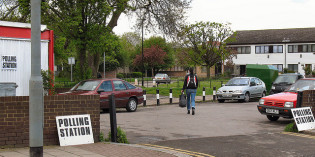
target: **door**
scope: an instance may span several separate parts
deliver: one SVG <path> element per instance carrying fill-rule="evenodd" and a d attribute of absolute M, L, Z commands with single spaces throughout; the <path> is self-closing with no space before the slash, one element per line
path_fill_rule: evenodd
<path fill-rule="evenodd" d="M 258 94 L 257 90 L 258 92 L 258 87 L 256 83 L 256 79 L 255 78 L 251 78 L 250 81 L 250 85 L 249 90 L 250 88 L 249 93 L 250 91 L 250 96 L 251 98 L 256 97 L 257 97 L 257 92 Z"/>
<path fill-rule="evenodd" d="M 114 88 L 114 92 L 113 92 L 115 96 L 116 107 L 126 107 L 127 104 L 129 100 L 130 94 L 130 93 L 127 89 L 127 88 L 123 82 L 124 81 L 118 80 L 114 80 L 113 82 Z"/>
<path fill-rule="evenodd" d="M 100 105 L 101 109 L 108 109 L 109 107 L 109 94 L 110 96 L 112 92 L 113 94 L 113 90 L 112 83 L 111 81 L 104 81 L 100 86 L 98 90 L 102 90 L 105 92 L 101 92 L 100 95 L 100 103 L 101 101 Z"/>

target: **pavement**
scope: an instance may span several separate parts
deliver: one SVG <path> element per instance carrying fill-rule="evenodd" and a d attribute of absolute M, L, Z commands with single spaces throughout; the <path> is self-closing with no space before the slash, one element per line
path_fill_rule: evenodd
<path fill-rule="evenodd" d="M 196 156 L 192 154 L 194 153 L 184 150 L 176 150 L 176 149 L 152 146 L 136 144 L 126 144 L 103 142 L 99 142 L 97 143 L 80 145 L 70 146 L 44 146 L 43 151 L 43 156 L 46 157 L 61 157 L 59 156 L 66 157 L 156 157 L 154 156 L 163 157 L 181 157 Z M 30 156 L 29 147 L 23 148 L 8 148 L 0 149 L 0 157 L 26 157 Z M 157 105 L 156 95 L 151 94 L 147 96 L 147 106 L 153 106 Z M 170 104 L 169 96 L 160 96 L 160 105 L 165 105 Z M 200 102 L 204 100 L 202 96 L 196 96 L 196 102 Z M 173 98 L 172 104 L 178 104 L 180 98 Z M 211 95 L 206 96 L 206 101 L 213 100 Z M 143 107 L 143 104 L 140 104 L 139 107 Z"/>

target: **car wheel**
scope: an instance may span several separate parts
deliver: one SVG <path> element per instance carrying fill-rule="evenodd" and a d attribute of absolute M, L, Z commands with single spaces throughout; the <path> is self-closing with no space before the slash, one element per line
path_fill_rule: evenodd
<path fill-rule="evenodd" d="M 127 105 L 126 110 L 129 112 L 135 112 L 137 109 L 137 103 L 136 99 L 132 98 L 130 98 Z"/>
<path fill-rule="evenodd" d="M 250 96 L 248 92 L 245 94 L 244 102 L 249 102 L 250 98 Z"/>
<path fill-rule="evenodd" d="M 223 99 L 218 99 L 219 104 L 220 103 L 224 103 L 226 101 Z"/>
<path fill-rule="evenodd" d="M 266 115 L 268 116 L 266 117 L 271 121 L 277 121 L 279 118 L 279 116 Z"/>

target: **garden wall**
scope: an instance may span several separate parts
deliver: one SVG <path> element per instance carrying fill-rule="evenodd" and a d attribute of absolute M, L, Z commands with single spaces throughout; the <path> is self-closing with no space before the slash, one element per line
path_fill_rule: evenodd
<path fill-rule="evenodd" d="M 86 114 L 90 114 L 91 122 L 93 130 L 94 139 L 95 143 L 99 141 L 100 129 L 100 110 L 99 95 L 88 95 L 84 96 L 74 95 L 66 95 L 62 96 L 45 96 L 44 99 L 44 145 L 59 145 L 58 133 L 56 126 L 56 116 L 73 115 Z M 0 148 L 17 147 L 29 147 L 29 96 L 13 96 L 11 97 L 0 97 L 0 106 L 1 110 L 0 115 Z"/>
<path fill-rule="evenodd" d="M 305 90 L 307 91 L 303 91 L 303 94 L 301 107 L 312 107 L 312 111 L 314 116 L 315 116 L 315 90 Z"/>

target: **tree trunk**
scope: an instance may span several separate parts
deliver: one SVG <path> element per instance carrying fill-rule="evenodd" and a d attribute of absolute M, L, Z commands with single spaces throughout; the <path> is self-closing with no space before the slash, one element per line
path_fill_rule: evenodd
<path fill-rule="evenodd" d="M 207 78 L 210 78 L 210 66 L 206 66 L 207 74 Z"/>
<path fill-rule="evenodd" d="M 86 69 L 86 46 L 84 45 L 83 47 L 78 50 L 79 62 L 76 64 L 79 64 L 79 69 L 76 70 L 78 70 L 78 74 L 80 79 L 85 79 Z"/>
<path fill-rule="evenodd" d="M 100 60 L 100 55 L 99 53 L 93 54 L 94 53 L 89 53 L 88 58 L 88 64 L 92 71 L 92 76 L 93 78 L 97 78 L 98 70 L 99 70 Z"/>

